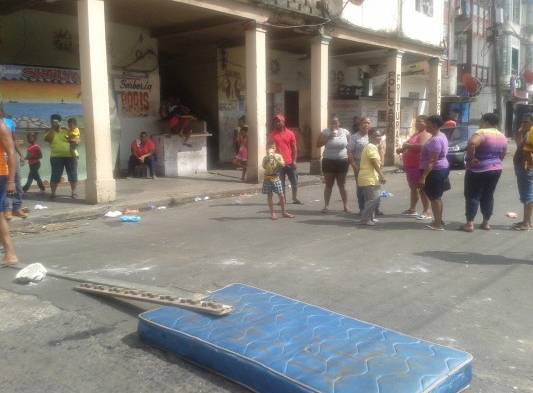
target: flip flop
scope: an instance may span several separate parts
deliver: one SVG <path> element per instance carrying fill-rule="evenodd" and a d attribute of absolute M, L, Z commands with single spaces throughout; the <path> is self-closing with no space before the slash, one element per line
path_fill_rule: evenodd
<path fill-rule="evenodd" d="M 402 216 L 417 217 L 420 215 L 415 211 L 412 211 L 408 209 L 401 213 Z"/>
<path fill-rule="evenodd" d="M 432 225 L 429 224 L 425 225 L 425 228 L 428 229 L 435 231 L 443 231 L 445 230 L 444 227 L 435 227 Z"/>
<path fill-rule="evenodd" d="M 461 225 L 463 226 L 460 226 L 458 230 L 468 233 L 470 233 L 474 232 L 474 228 L 472 227 L 468 227 L 465 225 Z"/>
<path fill-rule="evenodd" d="M 531 227 L 515 226 L 514 225 L 513 230 L 518 231 L 530 231 L 531 229 Z"/>

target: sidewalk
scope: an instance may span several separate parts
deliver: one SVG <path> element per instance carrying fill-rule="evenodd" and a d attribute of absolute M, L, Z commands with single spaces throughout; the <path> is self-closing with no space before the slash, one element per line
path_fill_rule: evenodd
<path fill-rule="evenodd" d="M 113 203 L 98 205 L 89 205 L 84 201 L 85 193 L 84 184 L 80 183 L 77 191 L 79 199 L 74 200 L 70 198 L 70 189 L 68 183 L 58 187 L 57 196 L 53 201 L 49 199 L 49 194 L 41 195 L 32 189 L 24 200 L 23 206 L 29 208 L 29 216 L 27 220 L 12 219 L 11 224 L 12 230 L 19 231 L 32 226 L 102 217 L 109 210 L 137 209 L 141 210 L 149 210 L 151 206 L 174 206 L 194 202 L 196 198 L 217 199 L 236 195 L 261 192 L 262 184 L 243 183 L 240 179 L 241 171 L 224 169 L 188 177 L 147 179 L 117 179 L 117 199 Z M 320 183 L 320 176 L 309 176 L 309 163 L 301 163 L 299 167 L 300 173 L 299 183 L 301 187 Z M 48 208 L 43 210 L 36 210 L 35 205 L 42 205 Z"/>
<path fill-rule="evenodd" d="M 42 195 L 32 189 L 24 200 L 23 206 L 29 209 L 29 217 L 25 220 L 13 219 L 9 225 L 14 232 L 34 232 L 36 227 L 50 224 L 103 217 L 106 212 L 112 210 L 137 209 L 141 211 L 150 210 L 152 205 L 158 207 L 163 206 L 170 207 L 195 202 L 195 198 L 208 199 L 216 199 L 252 193 L 261 193 L 262 184 L 245 183 L 240 180 L 241 172 L 233 169 L 221 169 L 189 177 L 146 179 L 117 179 L 117 200 L 111 203 L 98 205 L 87 204 L 84 199 L 85 195 L 84 183 L 80 183 L 77 191 L 78 199 L 74 200 L 70 198 L 70 189 L 68 183 L 58 186 L 57 197 L 53 201 L 49 199 L 49 194 Z M 300 173 L 299 180 L 299 187 L 321 184 L 321 176 L 309 175 L 309 162 L 301 162 L 298 168 Z M 390 174 L 398 168 L 388 167 L 384 170 Z M 45 210 L 35 210 L 36 205 L 47 206 Z"/>

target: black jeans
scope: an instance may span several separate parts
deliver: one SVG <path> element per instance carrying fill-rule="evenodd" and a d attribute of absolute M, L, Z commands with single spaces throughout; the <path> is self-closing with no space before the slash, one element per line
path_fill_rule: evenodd
<path fill-rule="evenodd" d="M 132 155 L 131 155 L 129 160 L 128 167 L 128 174 L 133 177 L 135 166 L 143 164 L 138 158 Z M 152 156 L 146 157 L 144 160 L 144 164 L 147 165 L 149 169 L 150 176 L 153 177 L 155 174 L 155 158 L 152 154 Z"/>
<path fill-rule="evenodd" d="M 44 192 L 45 188 L 39 173 L 40 166 L 40 162 L 35 164 L 30 164 L 29 167 L 29 172 L 26 184 L 23 188 L 24 192 L 27 192 L 31 186 L 34 179 L 37 183 L 40 190 Z"/>
<path fill-rule="evenodd" d="M 502 172 L 501 170 L 489 171 L 476 173 L 467 170 L 465 174 L 464 189 L 466 217 L 467 221 L 473 221 L 476 216 L 479 207 L 480 207 L 484 220 L 489 220 L 493 213 L 494 201 L 494 193 L 498 182 Z"/>

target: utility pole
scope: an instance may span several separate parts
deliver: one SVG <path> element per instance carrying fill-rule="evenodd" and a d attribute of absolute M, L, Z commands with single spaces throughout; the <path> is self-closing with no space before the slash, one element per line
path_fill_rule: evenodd
<path fill-rule="evenodd" d="M 494 78 L 496 86 L 496 108 L 499 119 L 499 129 L 502 130 L 503 109 L 502 108 L 502 96 L 500 78 L 501 73 L 500 64 L 500 41 L 499 39 L 501 31 L 500 30 L 501 26 L 498 21 L 497 0 L 491 0 L 491 18 L 493 23 L 492 28 L 491 40 L 493 44 L 493 59 Z"/>

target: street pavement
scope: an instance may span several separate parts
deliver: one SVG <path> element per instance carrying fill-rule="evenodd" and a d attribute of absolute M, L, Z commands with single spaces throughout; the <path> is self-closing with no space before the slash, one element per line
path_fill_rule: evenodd
<path fill-rule="evenodd" d="M 464 220 L 463 171 L 452 171 L 452 190 L 445 195 L 446 232 L 435 232 L 423 229 L 423 223 L 399 215 L 407 206 L 408 197 L 403 174 L 389 174 L 386 188 L 395 195 L 382 201 L 382 207 L 386 214 L 374 228 L 359 227 L 355 216 L 342 213 L 338 193 L 334 191 L 330 214 L 322 214 L 322 186 L 311 186 L 300 189 L 303 206 L 289 205 L 296 218 L 270 221 L 264 197 L 256 194 L 194 203 L 145 213 L 139 224 L 124 224 L 115 219 L 83 220 L 55 225 L 33 233 L 15 235 L 15 245 L 23 263 L 41 262 L 49 268 L 195 292 L 206 292 L 237 282 L 249 284 L 424 339 L 468 351 L 474 355 L 474 379 L 469 392 L 485 393 L 533 392 L 533 308 L 532 304 L 533 258 L 532 233 L 511 231 L 510 226 L 514 221 L 505 216 L 510 211 L 521 213 L 512 170 L 507 167 L 497 190 L 492 232 L 478 230 L 470 234 L 456 230 Z M 0 273 L 0 346 L 4 355 L 0 358 L 0 392 L 186 392 L 247 392 L 243 388 L 167 354 L 144 346 L 136 337 L 136 315 L 151 306 L 102 299 L 73 292 L 75 283 L 50 277 L 38 285 L 23 286 L 12 283 L 15 270 L 1 268 Z M 350 196 L 355 209 L 353 179 L 350 179 Z"/>

